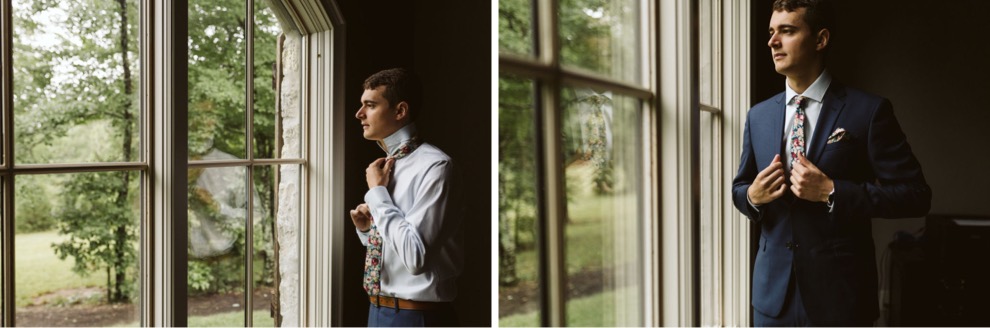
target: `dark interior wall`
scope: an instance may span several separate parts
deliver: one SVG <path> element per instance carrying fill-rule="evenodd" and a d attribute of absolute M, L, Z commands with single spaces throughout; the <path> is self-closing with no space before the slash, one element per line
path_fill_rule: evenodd
<path fill-rule="evenodd" d="M 491 250 L 492 217 L 491 196 L 492 185 L 491 146 L 492 135 L 491 14 L 491 4 L 487 1 L 441 0 L 423 0 L 416 3 L 414 33 L 415 37 L 414 64 L 423 81 L 425 101 L 429 111 L 418 125 L 428 139 L 450 155 L 459 169 L 462 184 L 459 194 L 464 197 L 465 214 L 462 219 L 462 228 L 466 250 L 464 270 L 459 281 L 459 298 L 457 306 L 460 324 L 468 326 L 491 326 L 492 283 Z"/>
<path fill-rule="evenodd" d="M 878 0 L 865 1 L 841 0 L 835 2 L 839 21 L 833 36 L 833 48 L 828 65 L 833 77 L 847 84 L 888 98 L 915 154 L 921 163 L 928 182 L 933 190 L 931 214 L 965 214 L 990 216 L 989 186 L 990 182 L 990 153 L 985 150 L 990 137 L 986 128 L 990 118 L 990 101 L 984 100 L 990 87 L 990 49 L 986 35 L 990 30 L 990 21 L 986 15 L 990 10 L 990 1 L 964 0 L 950 2 Z M 752 31 L 752 103 L 757 103 L 783 90 L 783 77 L 774 72 L 766 43 L 771 0 L 754 1 Z M 878 257 L 898 230 L 914 232 L 925 224 L 922 218 L 899 220 L 874 219 L 874 234 Z"/>
<path fill-rule="evenodd" d="M 469 190 L 462 193 L 467 213 L 464 217 L 465 270 L 459 281 L 460 295 L 455 305 L 462 325 L 487 326 L 491 324 L 491 205 L 491 153 L 490 144 L 491 128 L 490 19 L 489 4 L 477 1 L 336 1 L 346 22 L 346 61 L 344 107 L 335 109 L 345 111 L 345 203 L 349 208 L 339 210 L 346 211 L 362 202 L 367 188 L 363 172 L 370 162 L 383 154 L 374 142 L 363 139 L 358 121 L 352 117 L 359 107 L 363 79 L 379 70 L 396 67 L 404 67 L 414 70 L 423 80 L 425 110 L 416 122 L 423 138 L 447 152 L 452 158 Z M 345 224 L 342 326 L 366 326 L 368 304 L 361 283 L 365 249 L 352 231 L 353 226 L 348 219 Z"/>

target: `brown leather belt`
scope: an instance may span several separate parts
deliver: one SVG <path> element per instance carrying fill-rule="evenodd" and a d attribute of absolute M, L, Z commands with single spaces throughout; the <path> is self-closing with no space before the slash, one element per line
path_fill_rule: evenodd
<path fill-rule="evenodd" d="M 438 310 L 448 303 L 444 302 L 428 302 L 408 300 L 385 296 L 369 296 L 369 299 L 372 305 L 407 310 L 412 310 L 427 311 Z"/>

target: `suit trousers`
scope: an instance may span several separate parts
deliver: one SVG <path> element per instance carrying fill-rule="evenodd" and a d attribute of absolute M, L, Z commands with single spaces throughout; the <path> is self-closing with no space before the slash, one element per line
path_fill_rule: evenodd
<path fill-rule="evenodd" d="M 793 269 L 792 268 L 783 307 L 779 315 L 775 317 L 770 316 L 759 311 L 753 308 L 753 324 L 757 327 L 808 327 L 812 325 L 807 315 L 801 296 Z"/>
<path fill-rule="evenodd" d="M 369 304 L 368 327 L 450 327 L 458 325 L 455 311 L 450 303 L 446 303 L 448 304 L 439 310 L 426 311 L 399 309 L 371 304 Z"/>

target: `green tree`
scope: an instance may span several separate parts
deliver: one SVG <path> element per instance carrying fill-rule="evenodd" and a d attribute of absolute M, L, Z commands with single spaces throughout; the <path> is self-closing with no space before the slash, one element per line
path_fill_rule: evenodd
<path fill-rule="evenodd" d="M 136 6 L 133 0 L 102 1 L 93 0 L 68 2 L 48 1 L 35 1 L 17 11 L 15 46 L 15 91 L 19 96 L 15 108 L 15 136 L 19 146 L 18 161 L 38 162 L 61 161 L 56 154 L 33 153 L 39 144 L 50 144 L 72 127 L 107 120 L 112 128 L 113 143 L 117 150 L 108 154 L 94 153 L 95 161 L 128 161 L 136 159 L 135 127 L 137 110 L 132 73 L 135 69 L 136 47 Z M 107 172 L 95 174 L 73 174 L 66 180 L 56 208 L 52 210 L 58 232 L 70 236 L 65 241 L 51 245 L 60 258 L 74 257 L 75 263 L 73 269 L 83 275 L 103 267 L 108 273 L 108 300 L 115 302 L 128 300 L 128 268 L 134 263 L 136 256 L 133 244 L 136 238 L 131 202 L 132 175 L 125 172 Z M 46 47 L 31 43 L 31 38 L 38 34 L 40 26 L 34 19 L 39 16 L 64 18 L 58 25 L 65 30 L 56 43 Z"/>

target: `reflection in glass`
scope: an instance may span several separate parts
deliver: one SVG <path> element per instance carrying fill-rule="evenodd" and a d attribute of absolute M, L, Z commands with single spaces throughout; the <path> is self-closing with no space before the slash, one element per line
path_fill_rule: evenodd
<path fill-rule="evenodd" d="M 565 227 L 566 307 L 567 324 L 574 326 L 642 326 L 643 308 L 643 253 L 641 236 L 643 216 L 642 181 L 642 115 L 639 100 L 613 94 L 586 89 L 566 89 L 562 90 L 563 113 L 562 118 L 564 171 L 566 180 L 567 220 Z"/>
<path fill-rule="evenodd" d="M 277 108 L 275 66 L 278 55 L 278 40 L 281 33 L 281 28 L 276 18 L 264 0 L 254 0 L 254 35 L 253 50 L 254 54 L 253 75 L 254 91 L 253 136 L 254 158 L 276 158 L 281 157 L 276 152 L 280 136 L 278 132 L 282 123 L 280 119 L 281 114 Z M 299 111 L 295 111 L 297 117 Z"/>
<path fill-rule="evenodd" d="M 541 324 L 539 311 L 540 305 L 537 239 L 536 178 L 534 104 L 534 84 L 530 81 L 509 77 L 501 77 L 499 81 L 499 212 L 499 325 L 504 327 L 511 326 L 537 326 Z"/>
<path fill-rule="evenodd" d="M 215 150 L 230 154 L 238 158 L 246 158 L 245 131 L 245 115 L 246 100 L 245 93 L 246 73 L 245 32 L 243 23 L 246 19 L 246 3 L 242 0 L 194 0 L 189 3 L 188 37 L 189 45 L 188 73 L 189 89 L 189 128 L 188 132 L 189 158 L 195 160 Z"/>
<path fill-rule="evenodd" d="M 188 242 L 188 310 L 190 326 L 244 326 L 245 263 L 246 241 L 245 234 L 248 209 L 245 167 L 218 167 L 214 168 L 195 168 L 189 170 L 188 217 L 189 221 Z M 263 217 L 260 211 L 254 211 L 254 218 Z"/>
<path fill-rule="evenodd" d="M 138 283 L 139 228 L 140 216 L 139 172 L 99 172 L 70 174 L 17 176 L 15 182 L 15 279 L 16 323 L 20 326 L 139 326 L 138 306 L 141 292 Z"/>
<path fill-rule="evenodd" d="M 560 0 L 560 9 L 558 14 L 560 33 L 560 61 L 564 65 L 585 69 L 610 77 L 635 84 L 644 84 L 641 72 L 640 18 L 641 4 L 639 0 L 594 1 L 584 0 Z"/>
<path fill-rule="evenodd" d="M 499 0 L 498 7 L 499 27 L 499 51 L 503 53 L 509 53 L 521 55 L 533 55 L 533 31 L 532 4 L 530 0 Z"/>
<path fill-rule="evenodd" d="M 140 80 L 139 45 L 139 1 L 42 1 L 14 0 L 12 4 L 13 76 L 14 132 L 17 163 L 120 162 L 139 160 Z"/>

